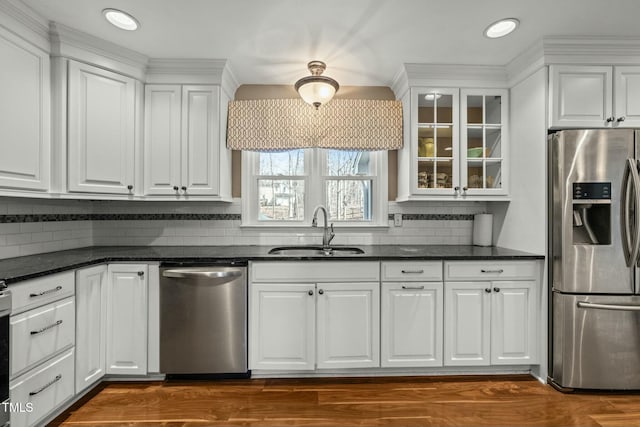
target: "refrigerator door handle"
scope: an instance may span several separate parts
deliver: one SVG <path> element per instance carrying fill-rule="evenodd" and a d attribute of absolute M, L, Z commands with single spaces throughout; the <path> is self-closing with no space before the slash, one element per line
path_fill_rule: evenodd
<path fill-rule="evenodd" d="M 626 162 L 622 181 L 621 196 L 621 210 L 620 215 L 622 239 L 622 244 L 627 267 L 632 267 L 637 262 L 638 254 L 640 250 L 640 227 L 638 227 L 637 221 L 634 221 L 633 230 L 631 230 L 631 213 L 629 200 L 632 191 L 635 199 L 634 207 L 636 214 L 640 213 L 640 176 L 638 175 L 637 160 L 629 158 Z M 633 183 L 629 189 L 629 182 Z"/>
<path fill-rule="evenodd" d="M 579 308 L 594 309 L 613 310 L 622 311 L 640 311 L 640 305 L 629 305 L 607 304 L 602 304 L 580 301 L 576 304 Z"/>

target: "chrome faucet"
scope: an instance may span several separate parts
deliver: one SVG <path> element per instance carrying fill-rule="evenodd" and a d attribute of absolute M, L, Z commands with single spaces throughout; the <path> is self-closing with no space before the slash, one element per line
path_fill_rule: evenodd
<path fill-rule="evenodd" d="M 327 211 L 325 207 L 319 204 L 315 209 L 313 215 L 312 223 L 312 227 L 317 227 L 317 215 L 319 210 L 322 210 L 323 214 L 324 221 L 323 236 L 323 241 L 322 245 L 324 250 L 330 250 L 330 243 L 335 236 L 333 223 L 332 222 L 329 229 L 329 226 L 327 216 Z"/>

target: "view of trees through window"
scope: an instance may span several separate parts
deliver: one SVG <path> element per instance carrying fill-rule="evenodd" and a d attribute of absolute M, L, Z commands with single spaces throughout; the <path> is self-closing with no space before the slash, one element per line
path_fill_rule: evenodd
<path fill-rule="evenodd" d="M 312 195 L 311 200 L 318 200 L 328 208 L 331 220 L 358 221 L 370 221 L 372 208 L 372 168 L 369 152 L 358 151 L 324 150 L 319 149 L 309 151 L 306 159 L 311 164 L 314 156 L 320 156 L 320 163 L 324 165 L 323 170 L 315 171 L 305 163 L 305 153 L 302 149 L 277 152 L 259 152 L 258 188 L 259 208 L 259 220 L 298 221 L 304 220 L 305 195 Z M 312 181 L 306 178 L 310 175 L 314 175 Z M 314 183 L 315 188 L 310 188 L 310 181 Z"/>

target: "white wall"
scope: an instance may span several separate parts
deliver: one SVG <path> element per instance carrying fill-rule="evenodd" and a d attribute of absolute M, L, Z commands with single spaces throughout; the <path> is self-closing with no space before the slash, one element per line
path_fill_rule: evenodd
<path fill-rule="evenodd" d="M 545 66 L 512 88 L 510 94 L 510 183 L 511 202 L 507 204 L 499 203 L 493 204 L 488 207 L 495 214 L 494 242 L 497 246 L 544 255 L 546 251 L 546 100 L 547 72 Z"/>

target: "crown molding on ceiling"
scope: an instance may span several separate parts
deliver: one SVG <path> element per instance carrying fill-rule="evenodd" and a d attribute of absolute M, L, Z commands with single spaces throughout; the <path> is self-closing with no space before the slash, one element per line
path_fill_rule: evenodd
<path fill-rule="evenodd" d="M 16 0 L 2 0 L 0 3 L 0 25 L 22 39 L 39 48 L 47 52 L 50 50 L 50 45 L 48 21 L 23 3 Z"/>
<path fill-rule="evenodd" d="M 233 98 L 236 90 L 239 85 L 229 63 L 226 59 L 186 59 L 178 58 L 156 59 L 153 58 L 148 60 L 146 71 L 146 83 L 161 84 L 220 84 L 229 97 Z"/>

